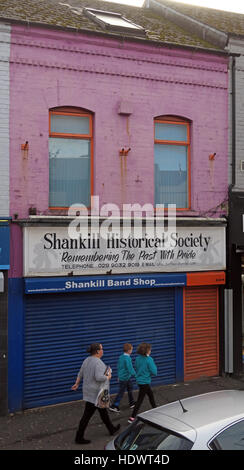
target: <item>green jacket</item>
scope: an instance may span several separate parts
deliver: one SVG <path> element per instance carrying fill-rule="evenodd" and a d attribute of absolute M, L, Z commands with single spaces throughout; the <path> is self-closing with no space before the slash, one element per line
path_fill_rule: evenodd
<path fill-rule="evenodd" d="M 136 382 L 141 385 L 146 384 L 150 384 L 151 382 L 151 377 L 157 375 L 157 367 L 152 357 L 150 356 L 146 356 L 139 354 L 136 358 L 135 364 L 136 376 Z"/>
<path fill-rule="evenodd" d="M 132 363 L 131 358 L 129 354 L 123 353 L 119 358 L 117 366 L 118 370 L 118 377 L 120 381 L 125 381 L 129 380 L 132 376 L 136 376 L 136 373 L 132 365 Z"/>

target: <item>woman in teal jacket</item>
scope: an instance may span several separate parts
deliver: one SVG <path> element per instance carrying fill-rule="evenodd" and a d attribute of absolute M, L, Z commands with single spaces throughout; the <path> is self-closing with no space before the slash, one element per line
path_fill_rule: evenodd
<path fill-rule="evenodd" d="M 131 417 L 129 418 L 128 422 L 131 423 L 133 422 L 138 411 L 144 399 L 145 395 L 147 395 L 149 399 L 151 405 L 154 409 L 156 407 L 153 392 L 150 386 L 151 382 L 151 377 L 157 375 L 157 367 L 152 357 L 150 356 L 151 352 L 151 345 L 147 343 L 141 343 L 138 347 L 137 351 L 138 355 L 135 362 L 136 377 L 136 381 L 139 387 L 139 392 L 137 400 Z"/>

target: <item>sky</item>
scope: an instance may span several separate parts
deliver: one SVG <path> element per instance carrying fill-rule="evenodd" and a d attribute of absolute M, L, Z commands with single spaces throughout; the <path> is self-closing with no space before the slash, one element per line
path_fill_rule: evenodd
<path fill-rule="evenodd" d="M 244 13 L 244 0 L 177 0 L 178 2 L 207 7 L 212 8 L 229 11 L 240 13 Z M 144 0 L 108 0 L 116 3 L 133 5 L 139 7 L 143 5 Z"/>

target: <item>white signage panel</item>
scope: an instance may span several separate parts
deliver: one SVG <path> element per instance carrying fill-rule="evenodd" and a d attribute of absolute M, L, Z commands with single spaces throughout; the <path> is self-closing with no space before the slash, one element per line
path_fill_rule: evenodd
<path fill-rule="evenodd" d="M 140 237 L 116 238 L 108 234 L 107 238 L 95 237 L 90 234 L 84 238 L 80 237 L 76 239 L 70 238 L 67 227 L 49 227 L 24 227 L 24 276 L 51 276 L 82 275 L 151 272 L 184 272 L 191 271 L 224 270 L 226 266 L 226 260 L 225 227 L 220 226 L 198 227 L 178 227 L 170 233 L 165 232 L 161 237 L 149 236 L 145 233 Z"/>

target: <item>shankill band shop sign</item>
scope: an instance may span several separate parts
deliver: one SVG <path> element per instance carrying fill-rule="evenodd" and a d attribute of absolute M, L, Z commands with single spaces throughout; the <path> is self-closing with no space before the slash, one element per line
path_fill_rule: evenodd
<path fill-rule="evenodd" d="M 24 276 L 28 277 L 35 276 L 50 276 L 107 274 L 147 272 L 176 272 L 193 271 L 222 270 L 226 268 L 225 249 L 225 227 L 221 226 L 197 227 L 178 227 L 173 231 L 162 233 L 158 236 L 152 236 L 145 232 L 138 236 L 115 237 L 109 233 L 106 237 L 95 236 L 88 233 L 85 237 L 81 235 L 77 238 L 70 238 L 67 227 L 32 227 L 24 227 Z"/>

